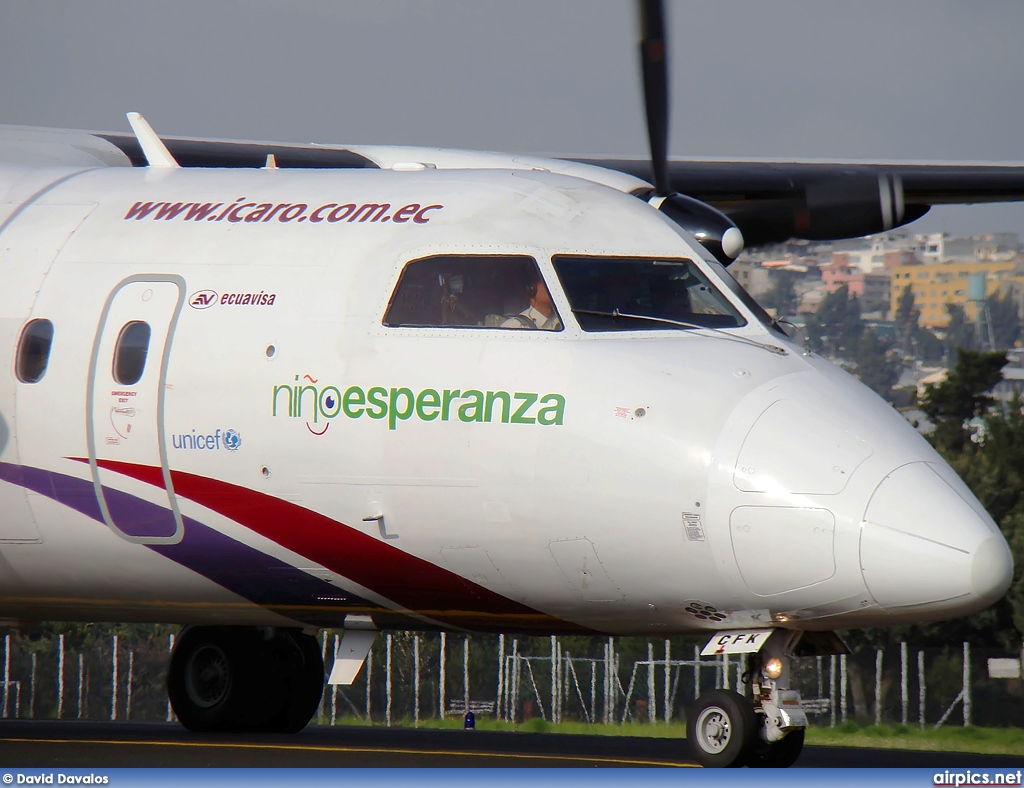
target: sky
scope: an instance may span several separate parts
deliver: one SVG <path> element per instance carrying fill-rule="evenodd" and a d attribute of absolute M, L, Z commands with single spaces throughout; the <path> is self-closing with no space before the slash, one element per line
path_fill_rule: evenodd
<path fill-rule="evenodd" d="M 10 0 L 0 0 L 0 123 L 128 132 L 125 111 L 140 111 L 161 135 L 347 144 L 403 144 L 586 156 L 647 156 L 638 56 L 636 4 L 624 0 Z M 1013 0 L 856 0 L 668 0 L 672 157 L 787 157 L 841 159 L 1024 162 L 1024 44 L 1024 4 Z M 923 232 L 1024 231 L 1024 203 L 1016 205 L 940 208 L 912 226 Z"/>

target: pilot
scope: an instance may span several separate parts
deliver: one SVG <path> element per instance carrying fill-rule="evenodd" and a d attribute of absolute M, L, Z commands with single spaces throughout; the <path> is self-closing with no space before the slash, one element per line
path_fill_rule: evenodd
<path fill-rule="evenodd" d="M 518 314 L 508 319 L 501 324 L 501 328 L 534 328 L 553 331 L 562 329 L 562 325 L 543 279 L 538 278 L 528 286 L 526 291 L 529 299 L 529 306 Z"/>

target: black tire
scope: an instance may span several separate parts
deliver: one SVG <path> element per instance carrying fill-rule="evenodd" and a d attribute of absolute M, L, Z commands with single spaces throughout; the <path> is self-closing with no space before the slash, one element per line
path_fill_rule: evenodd
<path fill-rule="evenodd" d="M 748 763 L 750 767 L 769 768 L 786 768 L 791 766 L 795 763 L 802 751 L 805 737 L 805 730 L 801 728 L 790 732 L 781 740 L 770 743 L 759 741 L 753 747 Z"/>
<path fill-rule="evenodd" d="M 741 767 L 747 764 L 757 727 L 756 717 L 751 702 L 737 693 L 729 690 L 712 690 L 700 696 L 687 713 L 687 738 L 694 759 L 705 767 Z"/>
<path fill-rule="evenodd" d="M 177 639 L 171 659 L 167 678 L 168 694 L 172 707 L 180 722 L 188 729 L 196 732 L 229 729 L 237 726 L 246 715 L 249 692 L 254 683 L 244 655 L 251 634 L 244 628 L 222 627 L 186 627 Z"/>
<path fill-rule="evenodd" d="M 316 638 L 297 630 L 291 630 L 282 635 L 288 647 L 288 670 L 284 682 L 284 698 L 280 709 L 263 729 L 295 734 L 306 727 L 317 710 L 324 688 L 324 666 L 319 642 Z"/>

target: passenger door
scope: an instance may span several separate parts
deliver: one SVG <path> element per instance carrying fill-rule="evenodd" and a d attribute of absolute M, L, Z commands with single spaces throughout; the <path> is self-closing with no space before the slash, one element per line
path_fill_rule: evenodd
<path fill-rule="evenodd" d="M 167 368 L 174 332 L 186 292 L 185 280 L 176 275 L 140 274 L 121 281 L 108 296 L 101 315 L 92 348 L 87 395 L 87 437 L 90 464 L 98 502 L 105 521 L 119 535 L 130 541 L 153 544 L 179 542 L 184 530 L 175 499 L 169 470 L 164 425 L 164 414 Z M 148 481 L 165 491 L 158 506 L 116 491 L 125 485 L 126 477 L 115 470 L 120 462 L 143 467 Z"/>

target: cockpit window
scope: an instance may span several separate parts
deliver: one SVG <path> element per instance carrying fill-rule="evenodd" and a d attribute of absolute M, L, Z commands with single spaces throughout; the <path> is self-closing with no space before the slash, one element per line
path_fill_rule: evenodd
<path fill-rule="evenodd" d="M 789 338 L 789 334 L 768 313 L 729 272 L 722 264 L 715 261 L 706 261 L 719 276 L 729 289 L 741 302 L 744 306 L 748 308 L 761 323 L 779 335 Z"/>
<path fill-rule="evenodd" d="M 532 329 L 560 330 L 562 325 L 535 260 L 526 256 L 438 256 L 413 261 L 407 264 L 394 291 L 383 321 L 385 325 L 395 327 L 432 327 Z"/>
<path fill-rule="evenodd" d="M 584 331 L 660 330 L 694 327 L 732 328 L 745 325 L 746 321 L 727 299 L 691 261 L 682 259 L 621 258 L 554 256 L 552 262 L 573 311 Z"/>

